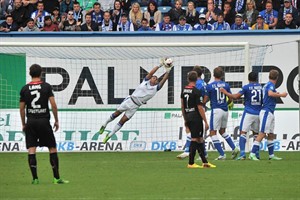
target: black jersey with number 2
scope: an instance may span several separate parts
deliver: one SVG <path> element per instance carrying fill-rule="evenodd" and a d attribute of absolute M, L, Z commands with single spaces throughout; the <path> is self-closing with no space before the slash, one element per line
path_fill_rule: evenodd
<path fill-rule="evenodd" d="M 195 121 L 200 120 L 202 119 L 200 114 L 198 110 L 198 105 L 202 104 L 200 100 L 201 94 L 200 90 L 199 90 L 193 86 L 185 86 L 185 87 L 182 92 L 181 97 L 183 99 L 184 109 L 187 121 Z"/>
<path fill-rule="evenodd" d="M 50 119 L 50 115 L 48 101 L 49 103 L 49 97 L 54 96 L 53 94 L 51 85 L 45 82 L 37 81 L 39 82 L 31 82 L 26 85 L 21 89 L 20 96 L 20 102 L 25 102 L 26 108 L 26 114 L 27 118 L 46 118 Z"/>

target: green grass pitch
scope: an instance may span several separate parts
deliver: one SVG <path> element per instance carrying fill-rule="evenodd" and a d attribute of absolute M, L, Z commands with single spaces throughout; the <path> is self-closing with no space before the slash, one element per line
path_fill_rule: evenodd
<path fill-rule="evenodd" d="M 37 153 L 38 165 L 39 185 L 32 185 L 30 172 L 28 166 L 26 153 L 0 153 L 0 199 L 67 199 L 71 200 L 106 199 L 141 199 L 145 200 L 160 199 L 180 200 L 185 199 L 199 199 L 216 200 L 220 199 L 233 200 L 245 199 L 254 200 L 266 199 L 271 200 L 293 200 L 300 199 L 300 152 L 276 152 L 276 155 L 285 158 L 281 161 L 268 161 L 266 152 L 261 153 L 262 160 L 257 162 L 248 160 L 240 161 L 227 160 L 223 161 L 210 161 L 218 167 L 214 169 L 190 169 L 186 168 L 188 160 L 180 160 L 176 159 L 177 152 L 150 152 L 132 153 L 118 152 L 108 153 L 99 152 L 95 153 L 59 153 L 61 177 L 69 180 L 70 184 L 58 185 L 52 184 L 52 172 L 49 162 L 49 157 L 47 153 Z M 208 152 L 211 159 L 217 157 L 217 152 Z"/>

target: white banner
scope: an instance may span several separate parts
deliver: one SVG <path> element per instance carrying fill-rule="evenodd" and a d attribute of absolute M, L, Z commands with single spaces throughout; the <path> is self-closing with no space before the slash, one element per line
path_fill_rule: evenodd
<path fill-rule="evenodd" d="M 55 135 L 57 142 L 57 147 L 59 151 L 162 151 L 168 149 L 173 151 L 182 150 L 185 143 L 186 136 L 182 124 L 182 117 L 180 112 L 169 112 L 163 111 L 152 113 L 145 111 L 138 111 L 134 117 L 118 132 L 111 138 L 107 144 L 102 143 L 105 133 L 111 131 L 117 120 L 114 121 L 108 125 L 103 135 L 99 135 L 97 132 L 100 126 L 99 122 L 104 121 L 111 112 L 59 112 L 60 122 L 60 129 Z M 275 118 L 276 123 L 275 128 L 276 139 L 275 146 L 275 151 L 300 151 L 300 135 L 297 130 L 297 126 L 292 125 L 298 123 L 298 111 L 275 111 Z M 26 151 L 25 142 L 25 137 L 21 129 L 21 124 L 18 110 L 2 110 L 0 118 L 0 152 L 5 152 L 9 151 L 13 152 Z M 238 129 L 239 123 L 242 113 L 241 111 L 234 112 L 230 112 L 227 131 L 238 145 L 239 135 Z M 141 117 L 152 117 L 151 124 L 139 123 Z M 208 136 L 206 143 L 208 151 L 214 150 L 213 144 Z M 224 150 L 231 150 L 225 141 L 219 136 Z M 261 150 L 267 150 L 266 140 L 261 143 Z M 48 148 L 40 148 L 39 151 L 48 151 Z M 252 137 L 250 134 L 250 144 L 252 144 Z M 155 129 L 151 128 L 155 125 Z"/>

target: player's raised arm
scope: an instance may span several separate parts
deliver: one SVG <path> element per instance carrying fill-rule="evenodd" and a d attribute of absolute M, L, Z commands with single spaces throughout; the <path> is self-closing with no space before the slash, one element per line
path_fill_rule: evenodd
<path fill-rule="evenodd" d="M 173 67 L 173 63 L 172 59 L 168 58 L 166 60 L 165 58 L 163 62 L 161 62 L 161 65 L 164 66 L 166 71 L 163 78 L 159 83 L 159 88 L 162 88 L 169 76 L 169 74 Z"/>

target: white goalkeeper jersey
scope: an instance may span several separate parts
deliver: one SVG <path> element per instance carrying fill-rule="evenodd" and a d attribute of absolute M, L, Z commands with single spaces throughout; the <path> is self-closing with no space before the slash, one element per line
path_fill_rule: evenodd
<path fill-rule="evenodd" d="M 146 104 L 146 102 L 152 98 L 157 92 L 160 88 L 159 84 L 151 86 L 150 82 L 151 81 L 145 78 L 142 83 L 138 86 L 132 94 L 131 97 L 134 102 L 135 103 L 139 105 Z"/>

